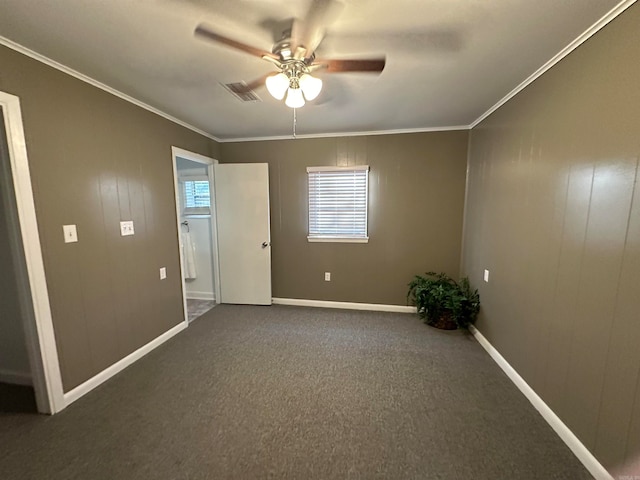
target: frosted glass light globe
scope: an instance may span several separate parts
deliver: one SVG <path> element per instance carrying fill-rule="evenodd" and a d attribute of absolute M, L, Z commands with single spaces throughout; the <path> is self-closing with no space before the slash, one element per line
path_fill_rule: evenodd
<path fill-rule="evenodd" d="M 288 107 L 293 108 L 299 108 L 304 106 L 305 102 L 301 88 L 289 88 L 287 96 L 285 103 Z"/>
<path fill-rule="evenodd" d="M 287 76 L 283 73 L 278 73 L 278 74 L 267 77 L 265 84 L 266 84 L 267 89 L 272 96 L 278 100 L 282 100 L 289 86 L 289 80 Z"/>
<path fill-rule="evenodd" d="M 320 94 L 323 84 L 322 80 L 318 78 L 312 76 L 308 74 L 303 74 L 299 80 L 299 85 L 303 92 L 305 98 L 309 101 L 313 100 Z"/>

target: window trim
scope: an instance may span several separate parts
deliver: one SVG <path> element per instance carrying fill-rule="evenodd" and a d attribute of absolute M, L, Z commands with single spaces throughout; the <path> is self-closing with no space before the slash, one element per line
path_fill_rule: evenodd
<path fill-rule="evenodd" d="M 353 171 L 368 171 L 365 180 L 365 199 L 366 205 L 364 218 L 365 222 L 365 236 L 349 236 L 327 235 L 307 235 L 308 243 L 369 243 L 368 221 L 369 199 L 369 177 L 370 167 L 367 165 L 355 165 L 353 166 L 332 166 L 306 167 L 307 175 L 307 232 L 309 232 L 310 210 L 310 206 L 309 177 L 309 173 L 320 172 Z"/>
<path fill-rule="evenodd" d="M 308 234 L 307 239 L 309 243 L 368 243 L 369 239 L 369 236 L 363 237 L 329 236 L 309 236 Z"/>

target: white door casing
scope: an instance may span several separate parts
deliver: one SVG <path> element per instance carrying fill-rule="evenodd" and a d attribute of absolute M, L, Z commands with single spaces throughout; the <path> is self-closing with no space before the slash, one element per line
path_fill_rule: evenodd
<path fill-rule="evenodd" d="M 271 288 L 271 260 L 269 204 L 268 163 L 248 163 L 246 164 L 218 164 L 214 166 L 215 176 L 215 188 L 218 234 L 221 303 L 265 305 L 270 305 L 272 301 Z"/>

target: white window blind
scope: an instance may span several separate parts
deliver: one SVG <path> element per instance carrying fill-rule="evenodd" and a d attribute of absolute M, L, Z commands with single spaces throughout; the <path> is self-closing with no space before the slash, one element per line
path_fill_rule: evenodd
<path fill-rule="evenodd" d="M 182 184 L 184 206 L 183 204 L 184 214 L 210 214 L 211 201 L 209 183 L 207 176 L 199 176 L 197 177 L 185 177 L 181 180 Z"/>
<path fill-rule="evenodd" d="M 343 241 L 368 242 L 367 220 L 369 166 L 355 166 L 353 167 L 308 167 L 309 224 L 308 241 Z"/>

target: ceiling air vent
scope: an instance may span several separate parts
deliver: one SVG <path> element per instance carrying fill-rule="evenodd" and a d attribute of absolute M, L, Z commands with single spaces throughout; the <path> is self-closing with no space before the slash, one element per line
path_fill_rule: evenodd
<path fill-rule="evenodd" d="M 257 102 L 262 101 L 253 90 L 251 90 L 245 82 L 238 82 L 236 83 L 223 84 L 225 88 L 238 99 L 244 102 Z"/>

